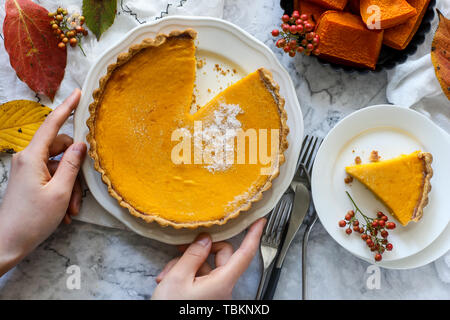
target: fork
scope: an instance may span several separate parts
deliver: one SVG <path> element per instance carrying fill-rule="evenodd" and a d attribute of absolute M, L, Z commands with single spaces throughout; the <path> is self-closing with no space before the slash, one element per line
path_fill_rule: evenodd
<path fill-rule="evenodd" d="M 318 218 L 317 214 L 314 207 L 314 202 L 310 209 L 311 214 L 310 221 L 307 225 L 303 236 L 302 249 L 302 300 L 306 300 L 307 275 L 306 271 L 307 263 L 307 245 L 311 231 Z M 303 143 L 304 145 L 309 138 L 309 145 L 314 141 L 313 151 L 308 162 L 304 166 L 304 172 L 306 177 L 308 181 L 309 189 L 311 185 L 310 179 L 314 163 L 315 157 L 321 144 L 324 139 L 312 136 L 306 136 Z"/>
<path fill-rule="evenodd" d="M 290 188 L 294 194 L 293 208 L 290 216 L 288 229 L 274 267 L 271 272 L 271 276 L 264 297 L 265 300 L 269 300 L 273 299 L 285 257 L 293 239 L 301 226 L 310 206 L 310 187 L 309 170 L 311 170 L 313 161 L 320 141 L 318 138 L 312 137 L 307 135 L 303 141 L 299 159 L 297 165 L 297 169 L 293 179 L 290 185 Z"/>
<path fill-rule="evenodd" d="M 263 263 L 263 272 L 260 281 L 256 297 L 256 300 L 261 300 L 264 290 L 267 275 L 272 264 L 277 254 L 286 224 L 287 223 L 292 205 L 292 197 L 290 193 L 285 193 L 272 212 L 270 216 L 261 239 L 260 249 Z"/>

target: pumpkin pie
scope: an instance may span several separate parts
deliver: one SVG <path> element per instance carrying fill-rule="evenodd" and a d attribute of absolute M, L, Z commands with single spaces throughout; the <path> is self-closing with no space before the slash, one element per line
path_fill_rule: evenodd
<path fill-rule="evenodd" d="M 382 201 L 393 215 L 402 225 L 406 225 L 411 221 L 417 222 L 422 218 L 424 208 L 428 203 L 428 194 L 431 189 L 431 185 L 430 180 L 433 174 L 431 165 L 432 161 L 432 155 L 426 152 L 416 151 L 408 155 L 402 155 L 392 159 L 364 164 L 353 165 L 346 167 L 346 172 L 366 186 L 376 196 Z"/>
<path fill-rule="evenodd" d="M 176 228 L 192 228 L 223 224 L 251 207 L 252 203 L 261 199 L 263 191 L 268 190 L 279 173 L 280 166 L 285 160 L 283 152 L 288 148 L 287 137 L 288 131 L 284 100 L 279 94 L 279 88 L 268 70 L 261 68 L 228 87 L 196 112 L 191 114 L 196 71 L 195 44 L 196 32 L 190 29 L 183 31 L 174 31 L 167 35 L 159 34 L 153 39 L 147 39 L 118 56 L 117 62 L 109 66 L 97 89 L 93 93 L 94 101 L 90 106 L 90 116 L 87 122 L 89 129 L 87 139 L 90 144 L 89 154 L 94 160 L 95 169 L 100 172 L 110 194 L 133 215 L 147 222 L 155 221 L 164 226 L 169 225 Z M 268 144 L 277 148 L 269 152 L 258 143 L 253 151 L 260 155 L 264 151 L 270 161 L 250 161 L 251 143 L 244 138 L 244 148 L 249 159 L 239 162 L 236 148 L 231 150 L 234 161 L 217 161 L 217 156 L 223 149 L 217 147 L 215 134 L 227 129 L 248 133 L 252 130 L 257 133 L 265 129 L 280 133 L 276 136 L 266 133 Z M 200 145 L 199 150 L 210 150 L 204 154 L 186 153 Z M 193 144 L 181 144 L 191 139 Z M 232 135 L 230 140 L 238 140 L 237 136 Z M 176 149 L 181 145 L 190 148 Z M 224 154 L 230 151 L 226 147 Z"/>

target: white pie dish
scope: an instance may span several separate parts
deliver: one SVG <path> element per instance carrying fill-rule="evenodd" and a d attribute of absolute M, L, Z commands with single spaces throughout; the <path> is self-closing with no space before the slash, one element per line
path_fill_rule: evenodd
<path fill-rule="evenodd" d="M 279 177 L 274 180 L 272 188 L 264 192 L 262 200 L 253 204 L 252 208 L 248 212 L 243 212 L 235 219 L 231 220 L 224 225 L 207 228 L 189 229 L 176 229 L 169 227 L 162 227 L 156 223 L 146 223 L 139 219 L 134 217 L 125 209 L 119 206 L 116 200 L 109 195 L 106 185 L 101 181 L 101 175 L 93 168 L 93 160 L 88 156 L 84 162 L 82 168 L 85 179 L 90 191 L 103 208 L 132 230 L 144 236 L 172 244 L 181 244 L 191 242 L 199 232 L 209 232 L 215 242 L 227 239 L 241 232 L 257 219 L 266 215 L 274 207 L 289 184 L 293 177 L 303 137 L 303 122 L 302 113 L 296 96 L 295 89 L 287 71 L 283 68 L 269 48 L 246 32 L 231 23 L 219 19 L 206 17 L 190 17 L 172 16 L 137 27 L 125 35 L 123 39 L 104 53 L 93 66 L 89 72 L 83 85 L 82 96 L 74 118 L 74 140 L 86 142 L 87 127 L 86 122 L 89 116 L 89 104 L 93 101 L 92 93 L 98 86 L 98 81 L 105 73 L 108 65 L 114 63 L 119 53 L 127 51 L 132 44 L 140 43 L 144 38 L 152 38 L 159 33 L 168 33 L 173 30 L 181 30 L 192 28 L 197 31 L 198 35 L 196 42 L 198 59 L 205 59 L 207 63 L 197 74 L 198 103 L 202 104 L 208 100 L 223 87 L 260 67 L 264 67 L 272 72 L 274 80 L 280 85 L 280 94 L 286 101 L 285 108 L 288 115 L 288 124 L 290 131 L 288 137 L 289 147 L 285 152 L 286 161 L 281 167 Z M 208 68 L 217 63 L 228 68 L 236 69 L 236 74 L 218 79 Z M 207 93 L 207 89 L 211 89 L 211 93 Z"/>

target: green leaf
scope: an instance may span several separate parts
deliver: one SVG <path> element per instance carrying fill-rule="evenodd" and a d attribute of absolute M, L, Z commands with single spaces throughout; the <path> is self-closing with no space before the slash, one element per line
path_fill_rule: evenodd
<path fill-rule="evenodd" d="M 116 14 L 117 0 L 83 0 L 83 4 L 82 8 L 86 23 L 87 27 L 93 32 L 98 40 L 103 33 L 113 24 Z"/>

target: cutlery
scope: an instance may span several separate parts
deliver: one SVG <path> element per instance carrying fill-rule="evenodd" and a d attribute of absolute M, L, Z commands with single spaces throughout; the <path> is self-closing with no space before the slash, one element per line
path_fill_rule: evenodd
<path fill-rule="evenodd" d="M 319 138 L 307 135 L 303 142 L 298 165 L 298 169 L 290 186 L 291 190 L 295 193 L 293 208 L 288 225 L 288 229 L 282 244 L 282 247 L 278 256 L 269 281 L 264 298 L 268 300 L 273 298 L 286 254 L 307 213 L 310 206 L 311 199 L 310 192 L 310 181 L 309 174 L 312 167 L 315 155 L 321 142 Z"/>
<path fill-rule="evenodd" d="M 256 297 L 255 300 L 261 300 L 263 294 L 268 272 L 277 254 L 281 241 L 283 233 L 289 217 L 290 210 L 292 206 L 292 195 L 288 193 L 285 193 L 280 200 L 274 209 L 273 209 L 266 226 L 261 241 L 260 250 L 263 263 L 263 272 L 260 281 Z"/>

